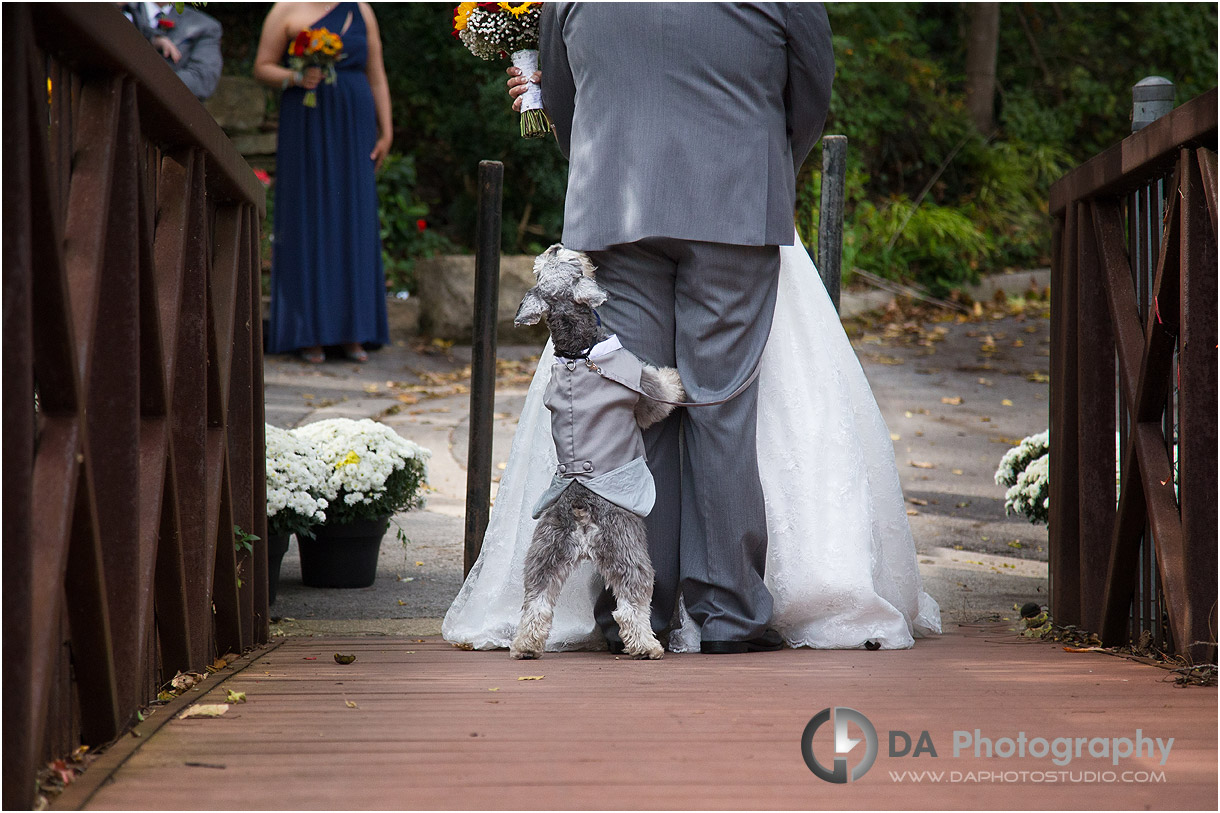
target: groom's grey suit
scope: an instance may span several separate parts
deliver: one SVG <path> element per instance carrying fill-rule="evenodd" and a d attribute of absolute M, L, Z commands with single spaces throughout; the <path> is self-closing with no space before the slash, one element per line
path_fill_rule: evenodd
<path fill-rule="evenodd" d="M 627 3 L 548 3 L 543 6 L 540 41 L 544 103 L 570 165 L 563 237 L 566 246 L 589 253 L 611 298 L 600 310 L 604 321 L 633 353 L 652 364 L 678 367 L 691 400 L 713 400 L 731 393 L 751 375 L 769 335 L 779 268 L 778 246 L 792 244 L 796 172 L 819 136 L 827 113 L 834 67 L 828 21 L 822 4 Z M 648 461 L 656 482 L 657 504 L 647 521 L 656 580 L 652 626 L 659 631 L 669 623 L 680 591 L 705 640 L 740 641 L 760 636 L 771 619 L 772 599 L 763 582 L 766 553 L 766 519 L 755 449 L 756 384 L 723 406 L 681 409 L 645 433 Z M 604 594 L 598 606 L 598 623 L 613 638 L 612 601 Z"/>

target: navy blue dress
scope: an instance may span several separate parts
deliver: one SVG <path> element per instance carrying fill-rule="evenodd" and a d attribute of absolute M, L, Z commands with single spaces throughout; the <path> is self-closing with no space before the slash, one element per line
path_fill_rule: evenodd
<path fill-rule="evenodd" d="M 316 108 L 305 107 L 303 88 L 287 88 L 281 98 L 277 149 L 268 352 L 288 352 L 303 348 L 356 342 L 380 345 L 389 344 L 374 165 L 369 157 L 377 140 L 377 124 L 372 92 L 366 76 L 367 29 L 357 3 L 345 1 L 310 26 L 326 28 L 342 36 L 344 57 L 336 65 L 338 83 L 318 85 Z"/>

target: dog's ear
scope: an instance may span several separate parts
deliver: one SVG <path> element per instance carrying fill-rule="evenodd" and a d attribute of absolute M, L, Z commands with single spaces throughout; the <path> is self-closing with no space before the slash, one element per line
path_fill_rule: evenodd
<path fill-rule="evenodd" d="M 560 242 L 552 245 L 536 257 L 534 262 L 533 269 L 535 279 L 541 280 L 544 271 L 549 264 L 555 261 L 559 254 L 563 250 L 563 246 Z"/>
<path fill-rule="evenodd" d="M 536 325 L 539 321 L 549 310 L 545 301 L 537 294 L 535 290 L 531 289 L 522 300 L 514 320 L 516 326 Z"/>
<path fill-rule="evenodd" d="M 591 278 L 582 276 L 574 284 L 572 290 L 572 297 L 574 301 L 595 308 L 604 303 L 607 298 L 607 293 Z"/>

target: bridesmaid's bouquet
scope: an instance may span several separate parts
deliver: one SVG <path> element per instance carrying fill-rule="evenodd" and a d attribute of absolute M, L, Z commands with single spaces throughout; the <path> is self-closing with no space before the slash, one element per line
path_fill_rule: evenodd
<path fill-rule="evenodd" d="M 510 57 L 514 65 L 528 78 L 538 69 L 539 22 L 541 2 L 523 2 L 517 5 L 505 2 L 464 2 L 455 7 L 453 35 L 459 38 L 473 54 L 485 60 Z M 532 84 L 522 97 L 521 136 L 531 138 L 545 136 L 551 130 L 551 124 L 542 108 L 541 88 Z"/>
<path fill-rule="evenodd" d="M 320 67 L 326 75 L 324 81 L 328 84 L 335 84 L 337 79 L 335 64 L 346 56 L 342 54 L 343 42 L 339 36 L 325 28 L 303 29 L 290 45 L 288 51 L 288 64 L 293 71 L 300 72 L 311 66 Z M 316 90 L 306 90 L 303 102 L 304 106 L 313 108 L 317 106 Z"/>

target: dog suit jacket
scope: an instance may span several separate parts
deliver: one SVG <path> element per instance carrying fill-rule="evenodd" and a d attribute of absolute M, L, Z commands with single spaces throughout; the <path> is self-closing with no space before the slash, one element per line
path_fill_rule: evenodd
<path fill-rule="evenodd" d="M 573 482 L 577 482 L 615 505 L 643 517 L 649 514 L 655 502 L 655 485 L 646 464 L 642 435 L 634 415 L 643 364 L 621 345 L 615 335 L 592 347 L 588 358 L 601 372 L 595 370 L 583 359 L 556 358 L 543 400 L 552 415 L 552 433 L 559 463 L 550 486 L 535 505 L 532 516 L 536 519 L 555 502 Z"/>

